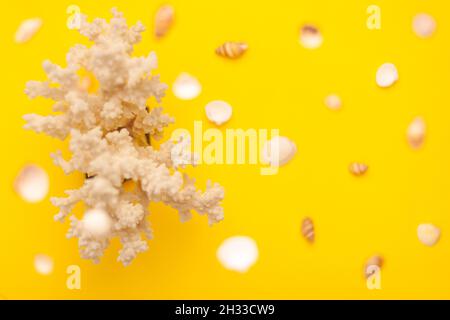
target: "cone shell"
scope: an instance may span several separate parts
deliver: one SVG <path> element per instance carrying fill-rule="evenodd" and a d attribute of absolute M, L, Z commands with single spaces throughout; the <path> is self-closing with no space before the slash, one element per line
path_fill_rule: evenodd
<path fill-rule="evenodd" d="M 365 265 L 364 272 L 366 278 L 368 278 L 369 277 L 375 273 L 375 270 L 372 270 L 374 269 L 369 267 L 374 266 L 375 266 L 381 269 L 382 266 L 384 261 L 382 257 L 378 255 L 375 255 L 368 259 Z"/>
<path fill-rule="evenodd" d="M 311 218 L 308 217 L 303 219 L 301 230 L 302 234 L 308 242 L 313 243 L 314 243 L 315 239 L 315 235 L 314 226 L 313 222 Z"/>
<path fill-rule="evenodd" d="M 162 5 L 158 10 L 155 17 L 155 35 L 158 39 L 159 38 L 163 37 L 169 30 L 173 24 L 174 20 L 174 8 L 170 5 Z"/>
<path fill-rule="evenodd" d="M 357 162 L 350 164 L 349 169 L 349 170 L 352 174 L 356 176 L 360 176 L 364 175 L 367 171 L 368 170 L 368 166 L 366 164 L 360 163 L 355 163 Z"/>
<path fill-rule="evenodd" d="M 223 57 L 231 59 L 236 59 L 242 56 L 248 48 L 248 46 L 246 43 L 238 42 L 227 42 L 222 45 L 216 49 L 216 54 Z"/>

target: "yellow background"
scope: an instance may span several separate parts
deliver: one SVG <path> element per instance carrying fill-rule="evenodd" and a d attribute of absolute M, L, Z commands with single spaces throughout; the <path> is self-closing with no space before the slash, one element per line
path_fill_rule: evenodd
<path fill-rule="evenodd" d="M 6 298 L 139 298 L 203 298 L 357 298 L 450 298 L 450 104 L 450 4 L 442 0 L 258 1 L 229 0 L 225 1 L 169 0 L 176 10 L 176 25 L 164 39 L 157 41 L 152 36 L 153 15 L 162 1 L 91 1 L 11 1 L 0 10 L 0 28 L 2 84 L 0 218 L 0 295 Z M 46 169 L 51 179 L 50 195 L 62 196 L 64 190 L 80 187 L 82 175 L 67 176 L 50 161 L 49 152 L 67 148 L 67 143 L 23 130 L 21 115 L 32 112 L 49 114 L 51 102 L 40 99 L 31 102 L 23 93 L 26 80 L 45 80 L 40 63 L 47 58 L 63 64 L 66 52 L 73 44 L 86 41 L 75 31 L 67 30 L 66 7 L 75 3 L 90 17 L 110 17 L 109 8 L 117 6 L 132 24 L 140 19 L 148 28 L 136 54 L 158 53 L 161 80 L 171 85 L 179 73 L 185 71 L 197 76 L 204 88 L 201 96 L 190 102 L 177 100 L 169 89 L 163 105 L 177 120 L 175 127 L 192 129 L 194 120 L 205 120 L 204 105 L 214 99 L 226 100 L 234 107 L 233 119 L 222 128 L 277 128 L 297 143 L 298 155 L 275 176 L 259 176 L 259 166 L 203 166 L 189 171 L 198 178 L 198 186 L 203 188 L 208 177 L 226 187 L 225 220 L 210 229 L 204 217 L 195 216 L 191 222 L 181 224 L 175 211 L 158 204 L 152 206 L 151 220 L 155 234 L 148 252 L 141 254 L 127 269 L 115 261 L 119 245 L 115 240 L 99 265 L 79 259 L 76 240 L 65 240 L 67 226 L 52 221 L 57 209 L 46 200 L 37 204 L 27 204 L 15 194 L 12 187 L 15 176 L 25 163 L 35 163 Z M 234 235 L 249 235 L 259 244 L 260 259 L 246 275 L 225 270 L 216 259 L 216 249 L 224 239 Z M 376 253 L 382 254 L 386 261 L 382 274 L 382 290 L 368 291 L 362 272 L 365 259 Z M 405 136 L 407 126 L 417 114 L 423 116 L 429 127 L 424 149 L 415 152 L 408 147 Z M 298 44 L 298 27 L 307 22 L 318 25 L 324 34 L 324 45 L 318 50 L 306 50 Z M 44 18 L 43 28 L 31 42 L 20 46 L 13 42 L 13 36 L 21 20 L 37 16 Z M 414 36 L 411 26 L 413 16 L 421 12 L 431 13 L 439 23 L 434 38 L 424 40 Z M 227 61 L 216 56 L 213 49 L 228 40 L 246 41 L 251 48 L 239 61 Z M 375 71 L 383 62 L 394 62 L 399 69 L 400 81 L 392 88 L 382 90 L 375 85 Z M 441 228 L 442 238 L 434 248 L 425 247 L 416 239 L 417 224 L 431 222 Z M 41 276 L 33 269 L 33 258 L 38 252 L 54 257 L 55 269 L 51 276 Z M 366 28 L 366 8 L 373 3 L 379 5 L 382 13 L 382 30 L 371 31 Z M 66 266 L 78 264 L 82 271 L 82 290 L 66 290 Z M 316 223 L 316 244 L 308 245 L 300 235 L 301 219 L 310 215 Z M 324 96 L 335 91 L 343 97 L 344 105 L 340 112 L 332 112 L 323 105 Z M 349 174 L 347 168 L 351 161 L 363 161 L 370 165 L 368 176 L 358 179 Z"/>

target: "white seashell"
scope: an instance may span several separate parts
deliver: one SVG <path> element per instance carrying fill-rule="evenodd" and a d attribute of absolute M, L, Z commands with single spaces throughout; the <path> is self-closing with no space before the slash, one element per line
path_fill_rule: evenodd
<path fill-rule="evenodd" d="M 391 63 L 386 63 L 382 65 L 381 65 L 377 71 L 376 78 L 376 82 L 379 87 L 386 88 L 391 86 L 396 82 L 398 81 L 399 77 L 397 69 L 395 65 Z"/>
<path fill-rule="evenodd" d="M 87 232 L 91 235 L 95 237 L 100 238 L 106 237 L 110 234 L 112 227 L 112 220 L 108 213 L 101 209 L 91 209 L 86 211 L 83 217 L 82 222 L 83 230 Z"/>
<path fill-rule="evenodd" d="M 209 120 L 214 123 L 218 125 L 221 125 L 226 122 L 231 118 L 232 114 L 232 107 L 226 102 L 218 100 L 208 103 L 205 107 L 206 115 L 208 119 Z"/>
<path fill-rule="evenodd" d="M 42 275 L 48 275 L 52 273 L 53 271 L 54 266 L 53 259 L 50 257 L 46 255 L 42 254 L 35 255 L 34 262 L 35 271 Z"/>
<path fill-rule="evenodd" d="M 202 90 L 202 87 L 199 81 L 194 77 L 187 73 L 181 73 L 174 82 L 173 87 L 173 92 L 176 97 L 182 100 L 190 100 L 194 99 L 199 96 Z"/>
<path fill-rule="evenodd" d="M 42 25 L 42 19 L 38 18 L 31 18 L 33 19 L 28 19 L 23 21 L 20 25 L 15 34 L 15 42 L 20 44 L 24 43 L 28 41 L 38 32 Z"/>
<path fill-rule="evenodd" d="M 262 159 L 264 163 L 267 163 L 273 166 L 282 166 L 286 164 L 293 158 L 296 153 L 297 149 L 295 143 L 285 137 L 277 136 L 270 140 L 265 143 L 262 150 Z"/>
<path fill-rule="evenodd" d="M 340 97 L 338 95 L 334 94 L 329 94 L 325 99 L 325 105 L 331 110 L 338 110 L 340 109 L 342 105 L 342 101 Z"/>
<path fill-rule="evenodd" d="M 421 224 L 418 226 L 417 233 L 420 242 L 425 245 L 427 246 L 431 246 L 435 245 L 438 241 L 440 237 L 440 229 L 432 224 Z"/>
<path fill-rule="evenodd" d="M 15 180 L 14 185 L 14 189 L 20 196 L 24 200 L 31 203 L 35 203 L 41 201 L 47 196 L 49 188 L 49 179 L 47 173 L 41 168 L 35 165 L 27 165 L 21 170 Z"/>
<path fill-rule="evenodd" d="M 434 33 L 436 29 L 436 22 L 434 18 L 430 15 L 425 13 L 421 13 L 416 15 L 413 20 L 413 30 L 418 37 L 423 38 L 427 38 L 431 37 Z"/>
<path fill-rule="evenodd" d="M 323 38 L 318 28 L 312 25 L 305 25 L 301 28 L 300 33 L 300 42 L 302 46 L 308 49 L 314 49 L 318 48 L 322 45 L 323 41 Z"/>
<path fill-rule="evenodd" d="M 217 257 L 219 261 L 226 269 L 235 271 L 243 273 L 247 272 L 256 262 L 258 258 L 258 248 L 256 242 L 252 238 L 245 236 L 235 236 L 229 238 L 222 242 L 220 246 L 217 251 Z"/>
<path fill-rule="evenodd" d="M 423 145 L 425 138 L 426 130 L 426 126 L 425 122 L 422 117 L 416 117 L 409 126 L 407 130 L 407 138 L 408 142 L 413 149 L 418 149 Z"/>

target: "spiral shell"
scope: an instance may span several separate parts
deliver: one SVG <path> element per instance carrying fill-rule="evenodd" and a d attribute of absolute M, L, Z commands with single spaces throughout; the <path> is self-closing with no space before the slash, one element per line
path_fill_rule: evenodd
<path fill-rule="evenodd" d="M 156 13 L 155 18 L 155 28 L 154 32 L 156 37 L 159 38 L 163 37 L 169 30 L 173 24 L 174 20 L 174 8 L 170 5 L 164 5 L 160 7 Z"/>
<path fill-rule="evenodd" d="M 356 176 L 360 176 L 364 175 L 367 171 L 368 170 L 368 166 L 366 164 L 360 163 L 354 162 L 356 163 L 351 163 L 349 167 L 349 171 L 354 175 Z"/>
<path fill-rule="evenodd" d="M 302 234 L 308 242 L 313 243 L 314 243 L 315 237 L 314 224 L 311 218 L 307 217 L 303 219 L 302 224 L 301 230 Z"/>
<path fill-rule="evenodd" d="M 236 59 L 242 56 L 248 48 L 248 44 L 241 42 L 226 42 L 216 49 L 216 54 L 223 57 L 232 59 Z"/>
<path fill-rule="evenodd" d="M 368 259 L 365 265 L 364 272 L 366 278 L 368 278 L 374 274 L 376 274 L 375 273 L 377 269 L 380 270 L 382 266 L 384 261 L 382 257 L 378 255 L 375 255 Z"/>

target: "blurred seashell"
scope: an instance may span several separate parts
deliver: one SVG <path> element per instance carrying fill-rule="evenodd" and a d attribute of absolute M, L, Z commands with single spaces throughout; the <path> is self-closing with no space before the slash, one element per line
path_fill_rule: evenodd
<path fill-rule="evenodd" d="M 340 97 L 338 95 L 334 94 L 329 94 L 325 99 L 325 105 L 331 110 L 338 110 L 340 109 L 342 105 L 342 101 Z"/>
<path fill-rule="evenodd" d="M 397 69 L 395 65 L 391 63 L 385 63 L 379 67 L 376 74 L 376 82 L 379 87 L 386 88 L 392 86 L 394 83 L 398 81 L 399 77 Z"/>
<path fill-rule="evenodd" d="M 366 278 L 367 278 L 374 274 L 378 269 L 378 272 L 381 268 L 384 262 L 383 258 L 381 256 L 377 255 L 375 255 L 368 259 L 365 265 L 364 272 Z"/>
<path fill-rule="evenodd" d="M 99 238 L 103 238 L 109 235 L 112 228 L 112 220 L 108 213 L 101 209 L 91 209 L 86 211 L 83 217 L 82 222 L 83 229 L 87 232 L 94 237 Z"/>
<path fill-rule="evenodd" d="M 176 97 L 183 100 L 191 100 L 197 97 L 202 91 L 202 87 L 200 83 L 196 78 L 191 75 L 187 73 L 181 73 L 174 82 L 173 87 L 173 92 Z"/>
<path fill-rule="evenodd" d="M 367 171 L 368 170 L 368 166 L 366 164 L 362 163 L 354 162 L 355 163 L 351 163 L 349 167 L 349 171 L 354 175 L 356 176 L 360 176 L 364 175 Z"/>
<path fill-rule="evenodd" d="M 232 114 L 232 107 L 227 103 L 226 102 L 217 100 L 218 101 L 213 101 L 209 103 L 205 106 L 205 109 L 208 120 L 215 123 L 215 124 L 220 125 L 226 122 L 231 118 Z"/>
<path fill-rule="evenodd" d="M 248 271 L 256 262 L 259 254 L 257 245 L 255 241 L 251 238 L 246 236 L 235 236 L 224 240 L 220 246 L 217 251 L 217 257 L 220 263 L 227 269 L 243 273 Z"/>
<path fill-rule="evenodd" d="M 248 48 L 248 44 L 241 42 L 226 42 L 216 49 L 216 53 L 220 56 L 232 59 L 236 59 L 242 56 Z"/>
<path fill-rule="evenodd" d="M 42 19 L 38 18 L 31 18 L 33 19 L 28 19 L 23 21 L 20 25 L 15 34 L 15 42 L 20 44 L 24 43 L 28 41 L 38 32 L 42 25 Z"/>
<path fill-rule="evenodd" d="M 53 260 L 52 258 L 46 255 L 42 254 L 37 254 L 34 259 L 34 265 L 36 272 L 37 272 L 42 275 L 48 275 L 52 273 L 54 265 Z"/>
<path fill-rule="evenodd" d="M 425 138 L 426 130 L 426 126 L 425 122 L 422 117 L 416 117 L 409 126 L 407 130 L 407 138 L 408 142 L 413 149 L 418 149 L 423 145 Z"/>
<path fill-rule="evenodd" d="M 35 203 L 40 201 L 44 199 L 47 195 L 49 188 L 49 179 L 47 173 L 41 168 L 35 165 L 27 165 L 21 170 L 15 180 L 14 185 L 15 190 L 21 197 L 24 200 L 31 203 Z"/>
<path fill-rule="evenodd" d="M 302 234 L 308 242 L 313 243 L 314 243 L 315 239 L 315 231 L 313 222 L 311 218 L 307 217 L 303 219 L 301 229 Z"/>
<path fill-rule="evenodd" d="M 300 33 L 300 42 L 302 46 L 308 49 L 314 49 L 318 48 L 322 45 L 323 41 L 323 38 L 321 33 L 318 28 L 313 25 L 307 24 L 301 28 Z"/>
<path fill-rule="evenodd" d="M 92 81 L 90 77 L 88 76 L 84 76 L 82 77 L 81 77 L 78 84 L 78 88 L 82 91 L 89 91 L 91 89 L 92 85 Z"/>
<path fill-rule="evenodd" d="M 413 30 L 418 37 L 423 38 L 427 38 L 431 37 L 434 33 L 436 29 L 436 22 L 434 18 L 430 15 L 425 13 L 421 13 L 416 15 L 413 20 Z"/>
<path fill-rule="evenodd" d="M 164 5 L 160 7 L 156 13 L 155 18 L 155 28 L 154 32 L 156 37 L 159 38 L 163 37 L 169 30 L 173 24 L 174 20 L 174 11 L 175 13 L 173 6 L 169 5 Z"/>
<path fill-rule="evenodd" d="M 440 235 L 440 229 L 432 224 L 420 224 L 418 227 L 417 232 L 418 238 L 421 243 L 427 246 L 433 246 L 439 241 Z"/>
<path fill-rule="evenodd" d="M 297 149 L 295 143 L 289 139 L 281 136 L 277 136 L 272 139 L 266 142 L 262 150 L 262 159 L 264 163 L 268 163 L 272 166 L 282 166 L 286 164 L 293 158 L 296 153 Z"/>

